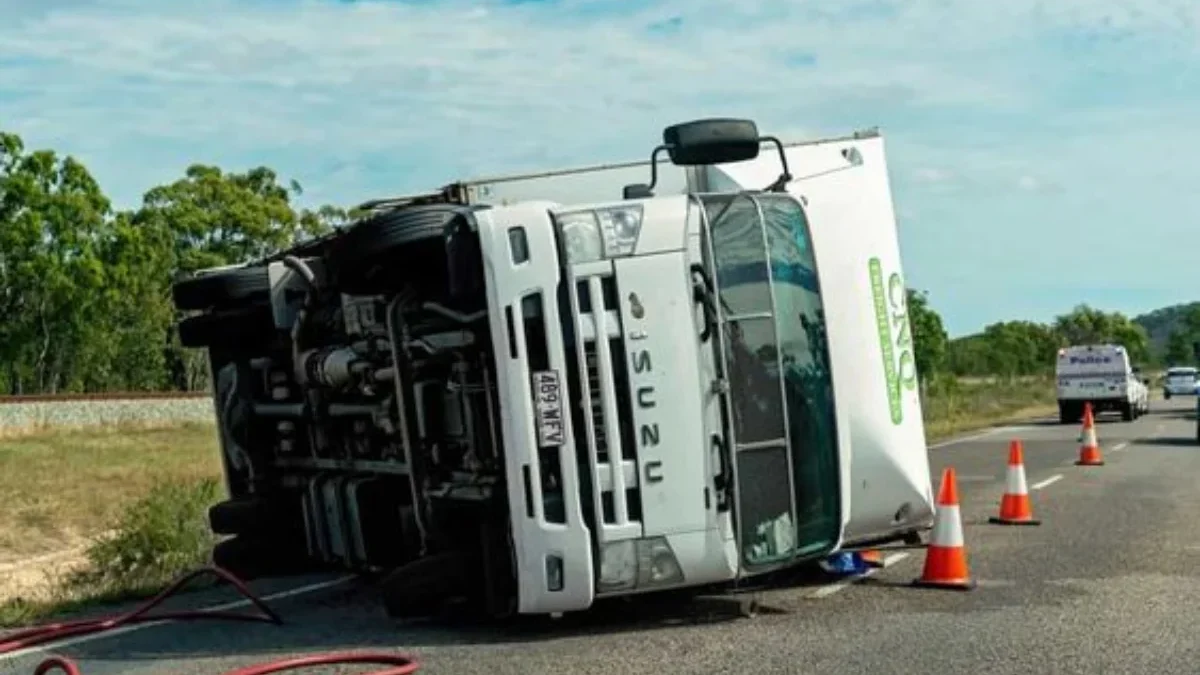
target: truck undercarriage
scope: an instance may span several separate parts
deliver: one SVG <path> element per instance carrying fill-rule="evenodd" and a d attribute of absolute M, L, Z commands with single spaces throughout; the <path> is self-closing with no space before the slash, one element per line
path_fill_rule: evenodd
<path fill-rule="evenodd" d="M 181 309 L 206 311 L 179 324 L 183 344 L 209 348 L 230 500 L 212 508 L 209 519 L 215 533 L 235 536 L 217 545 L 215 562 L 247 576 L 286 573 L 327 565 L 364 571 L 402 569 L 391 586 L 403 585 L 404 607 L 421 612 L 420 597 L 436 598 L 453 587 L 479 580 L 479 575 L 451 573 L 486 561 L 494 611 L 503 611 L 512 572 L 507 537 L 502 440 L 496 432 L 499 412 L 488 323 L 479 286 L 482 265 L 470 208 L 442 203 L 380 213 L 304 252 L 307 256 L 286 255 L 262 264 L 196 276 L 175 286 L 175 302 Z M 435 574 L 404 568 L 415 560 Z"/>

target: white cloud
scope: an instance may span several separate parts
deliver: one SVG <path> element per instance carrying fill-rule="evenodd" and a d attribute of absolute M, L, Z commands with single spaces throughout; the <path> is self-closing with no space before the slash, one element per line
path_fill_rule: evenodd
<path fill-rule="evenodd" d="M 428 178 L 405 178 L 426 187 L 457 175 L 642 155 L 665 123 L 703 114 L 753 115 L 767 129 L 798 127 L 832 132 L 887 121 L 896 111 L 956 108 L 1018 111 L 1034 104 L 1018 48 L 1034 39 L 1028 22 L 1037 18 L 1040 30 L 1145 29 L 1162 38 L 1184 29 L 1166 20 L 1189 4 L 1163 0 L 1132 13 L 1115 2 L 1054 3 L 1020 0 L 1001 7 L 964 0 L 950 7 L 936 0 L 847 4 L 836 10 L 811 1 L 787 7 L 768 1 L 677 0 L 599 11 L 599 2 L 508 6 L 461 2 L 407 4 L 398 2 L 275 2 L 107 0 L 36 12 L 16 0 L 7 3 L 27 7 L 0 29 L 0 52 L 8 62 L 3 88 L 18 96 L 0 96 L 2 122 L 106 163 L 135 145 L 156 144 L 175 166 L 133 168 L 133 175 L 165 179 L 194 157 L 249 163 L 256 157 L 293 156 L 353 164 L 367 154 L 408 169 L 427 165 Z M 680 35 L 650 36 L 648 25 L 678 16 Z M 816 57 L 811 67 L 784 68 L 785 55 L 798 50 Z M 288 166 L 307 184 L 327 177 L 308 166 Z M 337 194 L 314 185 L 314 192 L 331 199 Z"/>
<path fill-rule="evenodd" d="M 0 127 L 25 134 L 31 144 L 72 152 L 85 160 L 120 204 L 133 205 L 147 187 L 176 178 L 190 161 L 214 162 L 231 169 L 264 163 L 305 185 L 305 201 L 351 203 L 374 196 L 434 187 L 459 177 L 643 157 L 669 122 L 709 115 L 753 116 L 765 132 L 806 139 L 878 124 L 885 131 L 901 212 L 922 216 L 905 232 L 904 253 L 929 288 L 960 283 L 945 251 L 985 242 L 994 264 L 1024 260 L 1020 233 L 1071 220 L 1067 211 L 1042 216 L 1051 205 L 1088 211 L 1090 228 L 1123 229 L 1119 200 L 1164 209 L 1175 189 L 1200 183 L 1200 170 L 1191 166 L 1200 135 L 1190 130 L 1199 113 L 1200 7 L 1192 0 L 1009 0 L 1003 3 L 972 0 L 675 0 L 526 2 L 270 0 L 53 0 L 0 0 Z M 1143 232 L 1134 254 L 1157 260 L 1171 247 Z"/>

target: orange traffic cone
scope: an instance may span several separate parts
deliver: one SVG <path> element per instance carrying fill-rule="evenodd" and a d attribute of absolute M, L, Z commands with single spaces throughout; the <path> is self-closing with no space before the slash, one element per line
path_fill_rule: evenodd
<path fill-rule="evenodd" d="M 863 562 L 870 567 L 875 568 L 882 568 L 884 565 L 882 553 L 877 550 L 866 550 L 858 552 Z"/>
<path fill-rule="evenodd" d="M 915 586 L 960 590 L 972 590 L 976 583 L 969 577 L 955 474 L 953 467 L 948 467 L 944 470 L 939 491 L 931 539 L 927 548 L 925 563 L 921 577 L 913 582 Z"/>
<path fill-rule="evenodd" d="M 1075 465 L 1084 466 L 1100 466 L 1104 465 L 1097 439 L 1094 424 L 1094 419 L 1090 403 L 1085 403 L 1083 425 L 1083 439 L 1078 460 Z"/>
<path fill-rule="evenodd" d="M 1007 482 L 1006 489 L 1001 501 L 999 516 L 990 517 L 989 522 L 997 524 L 1012 525 L 1040 525 L 1040 521 L 1033 518 L 1032 508 L 1027 485 L 1023 462 L 1023 445 L 1020 440 L 1015 439 L 1010 442 L 1010 447 L 1007 471 Z"/>

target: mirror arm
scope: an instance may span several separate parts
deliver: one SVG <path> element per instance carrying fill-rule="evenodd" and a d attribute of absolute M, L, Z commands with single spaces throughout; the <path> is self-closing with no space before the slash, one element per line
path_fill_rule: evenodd
<path fill-rule="evenodd" d="M 769 192 L 785 192 L 787 184 L 794 179 L 790 172 L 783 143 L 776 137 L 772 136 L 761 136 L 759 141 L 772 143 L 776 147 L 782 166 L 782 174 L 765 190 Z"/>

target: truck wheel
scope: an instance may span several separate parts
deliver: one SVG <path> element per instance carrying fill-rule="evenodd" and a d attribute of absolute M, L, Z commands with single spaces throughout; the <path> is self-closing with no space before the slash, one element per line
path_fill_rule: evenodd
<path fill-rule="evenodd" d="M 241 352 L 264 349 L 270 346 L 275 332 L 274 319 L 269 306 L 258 305 L 249 307 L 221 310 L 216 312 L 189 317 L 179 322 L 177 329 L 181 344 L 186 348 L 213 347 L 229 348 Z"/>
<path fill-rule="evenodd" d="M 1126 422 L 1134 421 L 1135 417 L 1134 404 L 1128 402 L 1124 402 L 1121 407 L 1122 419 Z"/>
<path fill-rule="evenodd" d="M 1168 401 L 1171 397 L 1171 393 L 1168 391 L 1164 391 L 1164 399 Z"/>
<path fill-rule="evenodd" d="M 449 599 L 467 585 L 466 567 L 463 555 L 455 553 L 444 553 L 412 561 L 392 571 L 381 582 L 381 597 L 388 616 L 394 618 L 425 617 L 438 613 Z"/>
<path fill-rule="evenodd" d="M 213 533 L 221 535 L 237 535 L 253 533 L 267 533 L 279 530 L 285 519 L 285 514 L 281 513 L 277 503 L 261 499 L 248 498 L 228 500 L 218 503 L 209 508 L 208 515 L 210 528 Z"/>
<path fill-rule="evenodd" d="M 185 311 L 218 308 L 226 308 L 254 302 L 264 302 L 269 300 L 270 287 L 267 269 L 263 267 L 247 267 L 199 275 L 176 282 L 172 287 L 172 298 L 177 309 Z"/>
<path fill-rule="evenodd" d="M 309 558 L 306 551 L 296 546 L 289 539 L 267 536 L 242 535 L 219 542 L 214 546 L 211 557 L 212 563 L 245 581 L 274 576 L 290 576 L 317 571 L 321 566 Z"/>
<path fill-rule="evenodd" d="M 402 270 L 410 265 L 426 266 L 436 251 L 434 276 L 445 278 L 446 272 L 444 239 L 449 227 L 457 220 L 470 217 L 470 210 L 463 207 L 443 204 L 433 204 L 406 208 L 382 213 L 359 222 L 334 243 L 330 252 L 331 267 L 336 271 L 339 287 L 345 292 L 352 295 L 372 294 L 389 285 L 388 275 L 397 269 Z M 409 269 L 406 275 L 410 279 L 413 271 Z M 404 251 L 404 260 L 396 259 Z"/>
<path fill-rule="evenodd" d="M 1059 410 L 1059 414 L 1060 424 L 1069 424 L 1075 421 L 1074 417 L 1072 414 L 1074 411 L 1073 407 L 1061 402 L 1058 404 Z"/>

